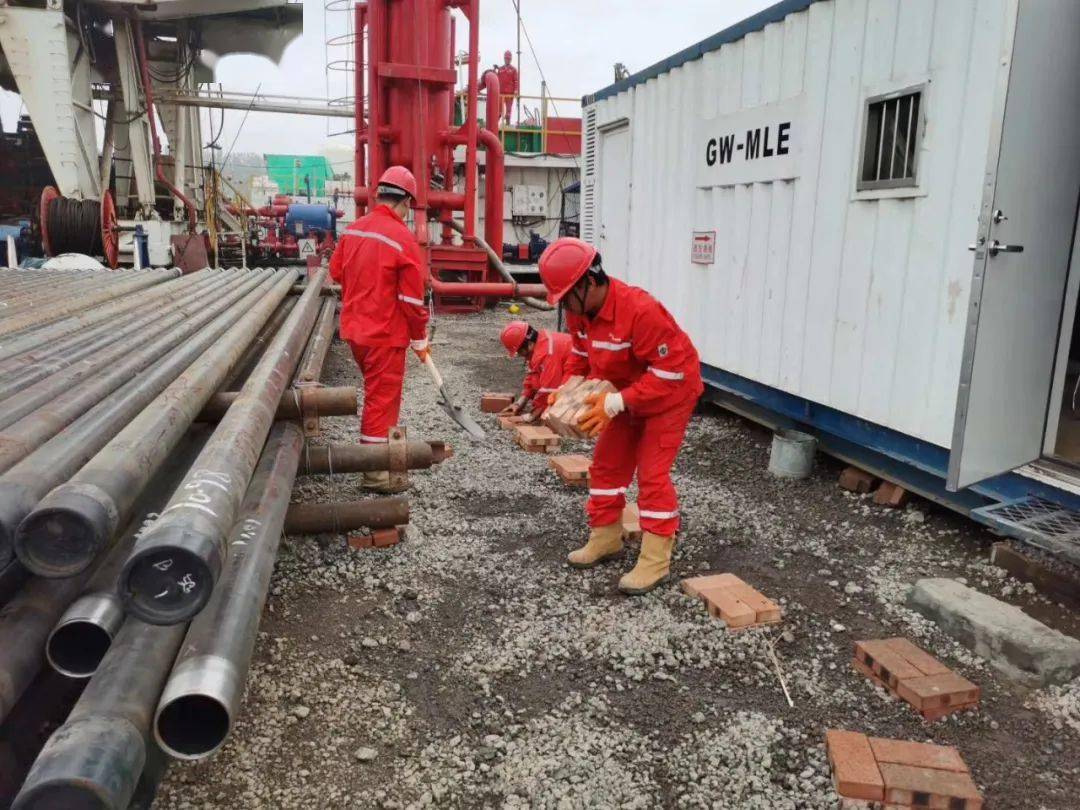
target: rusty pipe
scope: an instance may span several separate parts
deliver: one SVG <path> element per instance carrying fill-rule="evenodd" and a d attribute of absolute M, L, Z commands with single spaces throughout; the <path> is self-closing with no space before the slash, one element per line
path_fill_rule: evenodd
<path fill-rule="evenodd" d="M 355 387 L 333 387 L 325 388 L 289 389 L 283 393 L 274 416 L 275 420 L 293 420 L 313 416 L 356 416 L 360 397 Z M 212 396 L 197 417 L 197 421 L 212 422 L 222 419 L 239 396 L 239 391 L 218 392 Z"/>
<path fill-rule="evenodd" d="M 307 534 L 336 533 L 364 528 L 390 528 L 409 523 L 409 503 L 406 497 L 384 497 L 349 502 L 314 504 L 293 504 L 289 506 L 285 522 L 285 531 L 289 534 Z"/>
<path fill-rule="evenodd" d="M 301 457 L 300 474 L 326 474 L 382 471 L 391 469 L 391 457 L 389 445 L 348 445 L 308 446 Z M 409 441 L 406 445 L 406 469 L 426 469 L 447 459 L 452 453 L 451 447 L 442 442 Z"/>
<path fill-rule="evenodd" d="M 322 369 L 331 345 L 337 325 L 337 302 L 333 300 L 324 301 L 314 328 L 294 379 L 294 385 L 318 383 L 322 375 Z"/>

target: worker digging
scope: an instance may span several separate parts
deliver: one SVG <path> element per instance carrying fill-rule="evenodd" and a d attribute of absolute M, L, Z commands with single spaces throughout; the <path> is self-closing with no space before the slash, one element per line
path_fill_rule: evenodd
<path fill-rule="evenodd" d="M 1080 788 L 1080 154 L 1080 3 L 1076 0 L 755 0 L 546 4 L 457 0 L 0 0 L 0 810 L 240 810 L 342 808 L 365 810 L 1076 810 Z"/>
<path fill-rule="evenodd" d="M 407 351 L 410 347 L 422 362 L 430 355 L 427 327 L 429 315 L 426 305 L 421 251 L 414 234 L 403 222 L 417 196 L 416 178 L 403 166 L 391 166 L 380 176 L 373 211 L 353 223 L 342 233 L 342 242 L 330 261 L 331 277 L 342 286 L 342 303 L 339 334 L 349 345 L 364 380 L 365 394 L 359 425 L 360 444 L 387 444 L 390 431 L 399 421 Z M 394 492 L 388 471 L 364 472 L 365 488 L 380 492 Z"/>
<path fill-rule="evenodd" d="M 522 416 L 522 421 L 530 422 L 539 418 L 547 408 L 549 398 L 568 378 L 567 363 L 572 350 L 572 340 L 568 333 L 536 329 L 524 321 L 511 321 L 501 330 L 500 339 L 510 357 L 520 357 L 526 361 L 527 371 L 522 384 L 521 392 L 512 403 L 500 412 L 499 416 Z"/>
<path fill-rule="evenodd" d="M 588 568 L 619 555 L 623 549 L 621 520 L 628 490 L 636 473 L 640 492 L 638 505 L 643 536 L 636 566 L 619 580 L 619 589 L 630 595 L 645 594 L 667 578 L 679 523 L 678 497 L 670 475 L 691 415 L 703 389 L 697 351 L 663 306 L 645 291 L 606 276 L 599 253 L 593 246 L 574 238 L 559 239 L 541 255 L 539 268 L 551 304 L 563 303 L 573 345 L 566 372 L 604 379 L 619 390 L 589 395 L 590 411 L 580 420 L 583 429 L 598 440 L 593 459 L 587 509 L 591 531 L 586 545 L 570 553 L 567 559 L 573 567 Z"/>

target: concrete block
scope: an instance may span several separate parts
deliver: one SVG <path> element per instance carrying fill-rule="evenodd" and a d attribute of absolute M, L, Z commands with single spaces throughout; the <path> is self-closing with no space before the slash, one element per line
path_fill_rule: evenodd
<path fill-rule="evenodd" d="M 949 635 L 988 661 L 1006 676 L 1034 686 L 1064 683 L 1080 675 L 1080 642 L 1053 629 L 1026 614 L 1020 609 L 947 578 L 928 578 L 917 581 L 908 598 L 909 606 L 938 624 Z"/>

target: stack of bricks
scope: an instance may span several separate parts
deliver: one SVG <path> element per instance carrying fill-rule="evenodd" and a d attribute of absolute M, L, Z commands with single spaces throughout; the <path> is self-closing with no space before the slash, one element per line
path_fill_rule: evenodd
<path fill-rule="evenodd" d="M 560 436 L 579 439 L 589 438 L 578 428 L 578 423 L 588 411 L 590 407 L 586 402 L 586 397 L 591 394 L 614 393 L 617 389 L 609 382 L 605 380 L 590 379 L 586 380 L 578 376 L 570 377 L 558 390 L 555 403 L 546 410 L 543 417 L 544 423 Z"/>
<path fill-rule="evenodd" d="M 484 413 L 498 413 L 513 404 L 515 398 L 512 393 L 490 392 L 484 392 L 481 397 L 481 411 Z"/>
<path fill-rule="evenodd" d="M 559 436 L 546 427 L 522 424 L 515 427 L 515 440 L 519 446 L 528 452 L 543 453 L 554 453 L 558 451 L 560 442 Z"/>
<path fill-rule="evenodd" d="M 710 615 L 723 620 L 731 631 L 779 623 L 783 617 L 780 607 L 733 574 L 724 573 L 682 580 L 683 591 L 691 596 L 699 597 L 705 602 Z"/>
<path fill-rule="evenodd" d="M 954 672 L 935 658 L 904 638 L 856 641 L 853 665 L 857 670 L 915 708 L 923 718 L 931 722 L 953 712 L 973 707 L 979 702 L 980 688 Z"/>
<path fill-rule="evenodd" d="M 347 542 L 351 549 L 358 550 L 377 548 L 386 548 L 396 545 L 402 538 L 404 530 L 400 527 L 394 527 L 383 529 L 363 529 L 348 535 Z"/>
<path fill-rule="evenodd" d="M 850 808 L 947 808 L 951 810 L 982 810 L 983 800 L 957 748 L 924 743 L 868 737 L 861 733 L 839 730 L 831 730 L 826 733 L 826 746 L 836 789 L 843 801 L 843 806 Z"/>
<path fill-rule="evenodd" d="M 498 419 L 501 428 L 507 430 L 515 430 L 518 425 L 525 423 L 526 417 L 521 415 L 513 415 L 509 416 L 499 416 Z"/>
<path fill-rule="evenodd" d="M 622 516 L 623 534 L 623 539 L 633 542 L 640 542 L 642 538 L 642 532 L 640 524 L 639 506 L 635 503 L 628 503 L 624 508 Z"/>
<path fill-rule="evenodd" d="M 565 455 L 551 458 L 549 463 L 563 483 L 573 486 L 583 487 L 588 486 L 591 461 L 587 456 L 579 455 Z"/>

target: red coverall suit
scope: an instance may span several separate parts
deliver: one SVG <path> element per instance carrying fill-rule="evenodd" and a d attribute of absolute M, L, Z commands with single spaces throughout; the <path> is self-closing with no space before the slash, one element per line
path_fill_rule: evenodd
<path fill-rule="evenodd" d="M 524 378 L 522 392 L 531 402 L 533 412 L 538 414 L 547 408 L 548 395 L 558 389 L 566 379 L 565 366 L 572 347 L 572 340 L 569 334 L 544 330 L 539 330 L 536 343 L 528 363 L 529 370 Z"/>
<path fill-rule="evenodd" d="M 425 289 L 420 249 L 415 237 L 403 221 L 389 206 L 379 205 L 367 215 L 351 224 L 342 235 L 330 263 L 331 278 L 342 286 L 342 310 L 340 318 L 340 335 L 350 346 L 364 379 L 364 395 L 360 433 L 361 444 L 387 443 L 389 430 L 398 423 L 407 351 L 411 341 L 426 340 L 428 311 L 424 304 Z"/>
<path fill-rule="evenodd" d="M 609 380 L 621 392 L 626 407 L 600 435 L 593 457 L 587 513 L 591 527 L 611 525 L 620 521 L 626 493 L 637 469 L 641 529 L 663 537 L 672 537 L 679 528 L 677 493 L 669 475 L 695 404 L 703 391 L 699 357 L 692 343 L 663 306 L 646 291 L 611 278 L 609 292 L 599 312 L 593 318 L 567 313 L 566 320 L 574 343 L 566 374 Z"/>
<path fill-rule="evenodd" d="M 503 102 L 505 109 L 505 119 L 508 125 L 511 121 L 514 98 L 519 92 L 519 82 L 518 71 L 513 65 L 504 64 L 494 69 L 499 79 L 500 93 L 503 97 Z"/>

